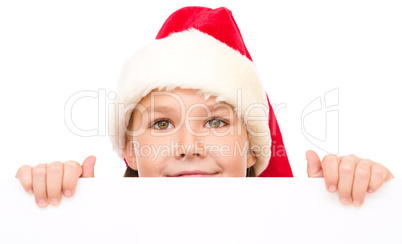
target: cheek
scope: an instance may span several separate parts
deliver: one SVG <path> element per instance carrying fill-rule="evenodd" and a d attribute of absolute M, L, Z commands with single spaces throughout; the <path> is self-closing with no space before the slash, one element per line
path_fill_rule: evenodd
<path fill-rule="evenodd" d="M 139 175 L 141 177 L 158 177 L 162 176 L 161 171 L 162 173 L 164 162 L 160 159 L 162 158 L 156 158 L 152 157 L 144 157 L 138 158 L 138 164 L 137 162 Z"/>
<path fill-rule="evenodd" d="M 139 173 L 141 177 L 147 176 L 145 177 L 159 176 L 165 164 L 166 159 L 172 156 L 172 153 L 170 145 L 171 139 L 164 137 L 158 137 L 156 138 L 145 134 L 135 138 L 137 141 L 137 147 L 135 151 Z"/>
<path fill-rule="evenodd" d="M 211 156 L 215 158 L 218 163 L 223 170 L 223 176 L 228 177 L 243 177 L 246 175 L 247 165 L 247 159 L 248 145 L 244 138 L 240 137 L 235 137 L 222 137 L 210 138 L 208 145 L 208 152 Z"/>
<path fill-rule="evenodd" d="M 208 138 L 206 142 L 211 150 L 212 151 L 217 152 L 221 152 L 221 154 L 228 156 L 226 157 L 237 158 L 243 158 L 247 155 L 248 147 L 249 149 L 247 140 L 245 140 L 245 138 L 241 136 L 229 136 L 219 137 L 213 136 Z"/>

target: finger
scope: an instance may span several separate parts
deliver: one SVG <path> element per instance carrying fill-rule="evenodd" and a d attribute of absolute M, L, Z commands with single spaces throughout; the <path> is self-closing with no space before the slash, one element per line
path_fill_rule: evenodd
<path fill-rule="evenodd" d="M 365 195 L 367 191 L 370 179 L 370 174 L 371 170 L 370 161 L 365 159 L 363 159 L 356 165 L 354 180 L 352 192 L 353 205 L 356 206 L 360 206 L 362 205 L 364 201 Z"/>
<path fill-rule="evenodd" d="M 339 156 L 341 162 L 343 158 L 348 157 L 355 157 L 353 158 L 357 159 L 357 161 L 364 160 L 362 159 L 357 156 L 353 154 L 350 154 L 346 156 Z"/>
<path fill-rule="evenodd" d="M 81 177 L 85 178 L 86 177 L 94 177 L 94 168 L 96 160 L 96 157 L 94 156 L 88 156 L 84 161 L 82 165 L 82 173 Z"/>
<path fill-rule="evenodd" d="M 79 177 L 82 173 L 82 169 L 80 164 L 78 162 L 72 161 L 66 161 L 64 165 L 63 186 L 63 190 L 64 196 L 69 197 L 73 196 L 73 194 L 74 194 Z"/>
<path fill-rule="evenodd" d="M 338 156 L 329 154 L 331 155 L 327 155 L 323 158 L 322 165 L 323 169 L 323 173 L 327 190 L 332 193 L 337 191 L 338 187 L 339 177 L 339 169 L 340 159 Z"/>
<path fill-rule="evenodd" d="M 381 187 L 384 182 L 390 179 L 392 179 L 393 175 L 389 172 L 390 171 L 381 164 L 377 163 L 371 167 L 371 175 L 368 190 L 369 193 L 373 193 L 374 192 L 379 188 Z"/>
<path fill-rule="evenodd" d="M 321 164 L 321 161 L 319 157 L 314 151 L 310 150 L 309 149 L 306 153 L 307 167 L 307 171 L 308 177 L 323 177 L 323 172 Z"/>
<path fill-rule="evenodd" d="M 39 207 L 46 207 L 48 204 L 47 198 L 46 183 L 46 177 L 47 165 L 45 164 L 39 164 L 33 168 L 33 175 L 32 173 L 33 181 L 33 188 L 35 199 L 36 202 Z"/>
<path fill-rule="evenodd" d="M 54 162 L 47 165 L 47 179 L 46 183 L 47 187 L 47 194 L 49 202 L 52 205 L 56 205 L 60 202 L 62 197 L 61 193 L 62 187 L 63 173 L 63 169 L 64 167 L 62 162 Z"/>
<path fill-rule="evenodd" d="M 341 161 L 339 165 L 339 181 L 338 186 L 339 198 L 342 204 L 343 204 L 347 205 L 351 203 L 352 195 L 352 190 L 354 177 L 355 169 L 357 162 L 357 158 L 352 156 L 345 156 Z"/>
<path fill-rule="evenodd" d="M 15 177 L 19 179 L 22 186 L 27 193 L 33 193 L 32 178 L 32 167 L 28 166 L 29 165 L 24 165 L 19 168 Z"/>
<path fill-rule="evenodd" d="M 384 181 L 388 181 L 394 178 L 395 178 L 393 174 L 384 166 L 382 165 L 386 171 L 387 173 L 386 180 Z"/>

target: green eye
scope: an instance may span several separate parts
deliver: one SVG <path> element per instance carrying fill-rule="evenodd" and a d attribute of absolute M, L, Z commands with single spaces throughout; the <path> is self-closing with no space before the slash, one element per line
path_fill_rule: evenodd
<path fill-rule="evenodd" d="M 160 120 L 156 122 L 152 125 L 152 127 L 157 129 L 160 130 L 164 130 L 169 129 L 173 127 L 171 123 L 167 120 Z"/>
<path fill-rule="evenodd" d="M 207 127 L 212 128 L 219 128 L 225 125 L 226 123 L 219 119 L 215 118 L 210 120 L 206 123 Z"/>

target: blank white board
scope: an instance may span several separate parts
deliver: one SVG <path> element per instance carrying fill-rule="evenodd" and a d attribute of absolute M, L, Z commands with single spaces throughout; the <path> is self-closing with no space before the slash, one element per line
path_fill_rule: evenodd
<path fill-rule="evenodd" d="M 402 243 L 402 179 L 394 179 L 385 183 L 375 194 L 367 194 L 363 207 L 345 206 L 338 201 L 338 193 L 330 193 L 326 191 L 323 178 L 296 179 L 292 178 L 81 178 L 78 182 L 76 194 L 71 198 L 63 198 L 60 205 L 40 208 L 35 204 L 33 195 L 25 193 L 17 179 L 0 179 L 0 243 L 269 243 Z"/>

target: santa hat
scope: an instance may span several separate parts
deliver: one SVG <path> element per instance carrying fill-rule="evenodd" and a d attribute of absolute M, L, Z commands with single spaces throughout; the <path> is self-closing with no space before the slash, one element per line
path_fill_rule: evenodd
<path fill-rule="evenodd" d="M 128 59 L 123 68 L 117 86 L 115 102 L 117 111 L 109 111 L 109 133 L 114 149 L 123 160 L 124 156 L 123 150 L 126 144 L 125 134 L 134 107 L 129 105 L 136 104 L 155 88 L 171 90 L 175 88 L 200 90 L 205 96 L 216 96 L 216 102 L 223 101 L 233 106 L 237 114 L 242 120 L 249 135 L 249 145 L 257 157 L 257 161 L 253 167 L 258 177 L 293 177 L 284 146 L 280 130 L 271 105 L 258 75 L 251 57 L 247 50 L 240 32 L 230 10 L 224 7 L 213 9 L 202 7 L 184 7 L 174 12 L 165 22 L 154 41 L 138 51 Z"/>

